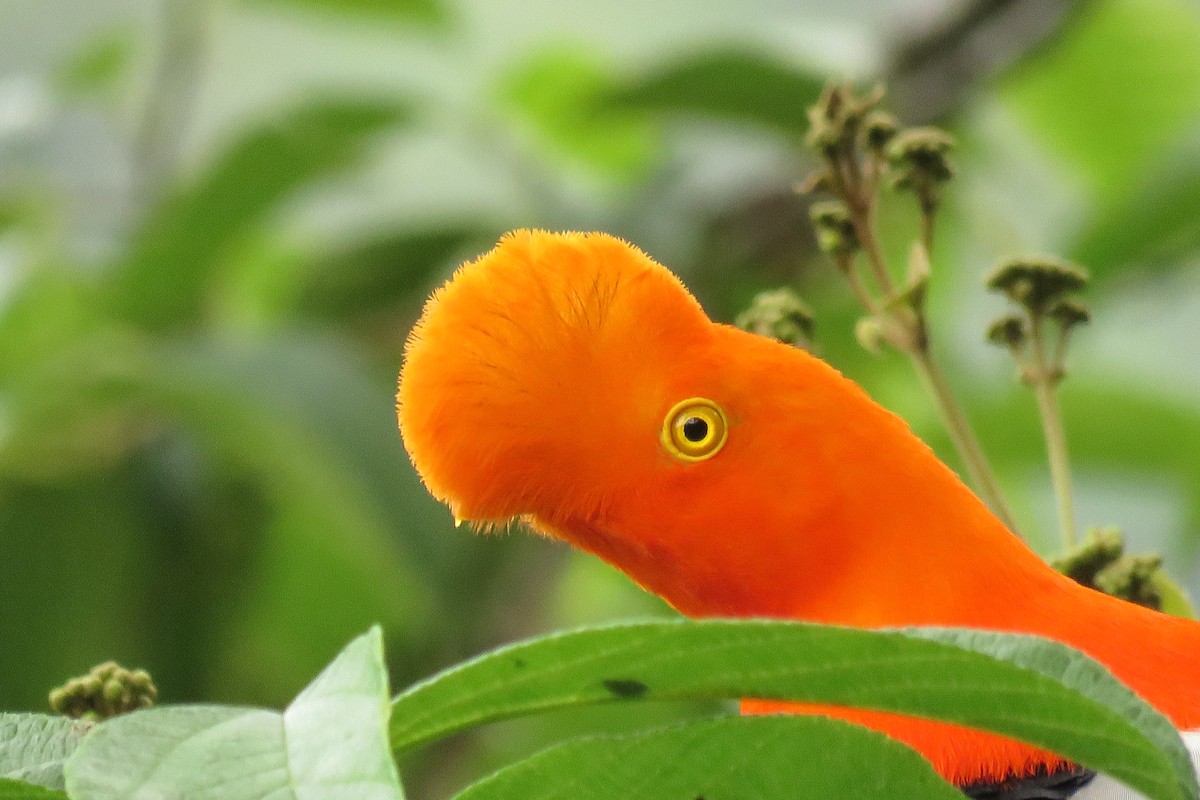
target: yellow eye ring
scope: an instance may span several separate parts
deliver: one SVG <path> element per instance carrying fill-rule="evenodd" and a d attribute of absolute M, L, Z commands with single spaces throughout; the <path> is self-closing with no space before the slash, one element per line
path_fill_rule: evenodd
<path fill-rule="evenodd" d="M 719 405 L 705 398 L 693 397 L 676 403 L 667 413 L 660 434 L 661 443 L 671 455 L 683 461 L 696 462 L 710 458 L 722 449 L 728 437 L 728 424 L 726 416 Z"/>

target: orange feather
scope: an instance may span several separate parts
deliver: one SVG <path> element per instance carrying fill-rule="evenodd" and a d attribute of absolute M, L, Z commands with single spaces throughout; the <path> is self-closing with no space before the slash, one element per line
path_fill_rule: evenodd
<path fill-rule="evenodd" d="M 687 615 L 780 617 L 863 627 L 945 625 L 1040 634 L 1074 646 L 1096 658 L 1182 728 L 1200 727 L 1200 624 L 1166 616 L 1083 588 L 1052 570 L 1000 522 L 905 425 L 832 367 L 802 351 L 711 321 L 677 278 L 639 250 L 608 235 L 519 231 L 504 237 L 494 250 L 463 267 L 430 299 L 408 342 L 398 393 L 399 422 L 405 444 L 428 489 L 460 518 L 491 525 L 521 517 L 537 531 L 597 554 Z M 921 751 L 945 777 L 959 784 L 1016 776 L 1061 763 L 1056 756 L 995 735 L 897 715 L 831 708 L 805 709 L 857 721 L 894 736 Z M 678 400 L 703 396 L 721 405 L 728 419 L 728 442 L 714 457 L 694 463 L 673 458 L 659 439 L 664 417 Z M 794 705 L 746 700 L 746 713 L 797 709 Z"/>

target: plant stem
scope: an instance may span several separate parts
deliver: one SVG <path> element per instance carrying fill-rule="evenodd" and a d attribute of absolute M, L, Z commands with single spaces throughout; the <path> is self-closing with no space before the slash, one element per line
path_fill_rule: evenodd
<path fill-rule="evenodd" d="M 1038 383 L 1035 389 L 1039 410 L 1042 418 L 1051 475 L 1057 502 L 1059 521 L 1064 547 L 1069 548 L 1075 546 L 1077 538 L 1074 516 L 1068 454 L 1055 389 L 1049 382 Z"/>
<path fill-rule="evenodd" d="M 963 411 L 955 400 L 948 381 L 926 345 L 909 354 L 918 373 L 935 400 L 953 444 L 963 461 L 971 481 L 984 501 L 1010 530 L 1017 532 L 1014 518 L 1004 499 L 1003 494 L 979 443 Z"/>
<path fill-rule="evenodd" d="M 1076 545 L 1077 537 L 1074 514 L 1068 450 L 1056 393 L 1056 385 L 1061 354 L 1057 352 L 1054 366 L 1047 362 L 1045 350 L 1043 318 L 1039 315 L 1031 315 L 1030 335 L 1035 363 L 1032 377 L 1043 428 L 1051 477 L 1056 499 L 1060 530 L 1064 548 L 1068 549 Z"/>
<path fill-rule="evenodd" d="M 853 294 L 860 304 L 871 314 L 878 314 L 878 309 L 873 299 L 863 284 L 858 272 L 855 259 L 851 258 L 845 263 L 839 265 L 847 279 Z"/>
<path fill-rule="evenodd" d="M 869 264 L 883 298 L 885 306 L 894 296 L 895 290 L 875 230 L 874 202 L 869 198 L 851 198 L 847 203 L 856 234 L 867 255 Z"/>
<path fill-rule="evenodd" d="M 936 214 L 923 209 L 920 215 L 921 237 L 921 242 L 929 259 L 933 258 L 933 247 L 935 235 L 935 220 Z"/>
<path fill-rule="evenodd" d="M 948 381 L 933 357 L 928 343 L 923 334 L 925 323 L 923 314 L 918 314 L 916 324 L 922 333 L 915 348 L 903 348 L 936 402 L 950 438 L 965 466 L 971 483 L 984 501 L 1010 530 L 1017 532 L 1014 518 L 1006 503 L 998 482 L 964 413 L 955 400 Z M 895 291 L 874 227 L 874 204 L 869 197 L 853 197 L 848 191 L 845 197 L 855 229 L 884 298 L 885 306 L 893 299 Z M 932 238 L 932 220 L 923 225 L 923 233 Z M 859 297 L 870 312 L 878 313 L 877 306 Z M 855 287 L 857 296 L 864 294 L 859 287 Z M 932 241 L 925 241 L 927 249 Z"/>

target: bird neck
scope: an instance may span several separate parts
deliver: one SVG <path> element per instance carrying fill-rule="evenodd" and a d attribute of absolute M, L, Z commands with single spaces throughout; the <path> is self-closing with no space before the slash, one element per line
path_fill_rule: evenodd
<path fill-rule="evenodd" d="M 872 473 L 886 477 L 843 502 L 832 504 L 832 518 L 812 520 L 821 529 L 845 532 L 823 550 L 809 556 L 807 570 L 819 569 L 823 573 L 799 584 L 792 603 L 794 616 L 815 621 L 871 627 L 905 625 L 955 625 L 1003 629 L 1046 613 L 1047 600 L 1068 589 L 1067 582 L 994 516 L 949 470 L 931 457 L 917 470 L 903 468 Z M 820 542 L 815 530 L 809 540 Z"/>

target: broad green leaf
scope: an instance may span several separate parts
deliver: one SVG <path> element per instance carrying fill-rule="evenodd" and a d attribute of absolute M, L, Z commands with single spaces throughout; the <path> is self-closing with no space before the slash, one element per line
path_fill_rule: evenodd
<path fill-rule="evenodd" d="M 314 10 L 348 18 L 361 17 L 369 20 L 427 24 L 445 22 L 449 16 L 447 6 L 440 0 L 246 0 L 252 3 Z"/>
<path fill-rule="evenodd" d="M 68 800 L 67 795 L 59 791 L 49 789 L 29 783 L 0 778 L 0 800 Z"/>
<path fill-rule="evenodd" d="M 98 726 L 70 759 L 66 768 L 68 792 L 76 800 L 186 800 L 198 797 L 219 797 L 223 800 L 299 800 L 340 800 L 351 797 L 367 800 L 402 800 L 403 796 L 386 741 L 387 685 L 380 632 L 377 628 L 351 643 L 284 712 L 215 706 L 167 707 L 123 715 Z"/>
<path fill-rule="evenodd" d="M 49 789 L 63 789 L 63 764 L 78 745 L 91 726 L 64 717 L 38 714 L 0 713 L 0 778 L 32 784 Z M 1 789 L 0 797 L 5 797 Z"/>
<path fill-rule="evenodd" d="M 392 703 L 391 744 L 397 752 L 481 723 L 567 706 L 636 699 L 669 700 L 721 697 L 752 697 L 844 705 L 912 714 L 999 732 L 1042 746 L 1112 776 L 1156 798 L 1195 798 L 1197 789 L 1189 757 L 1172 725 L 1088 657 L 1060 644 L 1031 636 L 947 630 L 874 631 L 786 622 L 716 620 L 654 622 L 579 630 L 505 647 L 440 674 L 401 693 Z"/>
<path fill-rule="evenodd" d="M 655 129 L 640 115 L 599 102 L 614 86 L 610 73 L 599 60 L 584 51 L 560 48 L 537 53 L 521 62 L 501 77 L 497 91 L 504 105 L 557 152 L 617 177 L 631 177 L 643 172 L 656 152 Z"/>
<path fill-rule="evenodd" d="M 801 68 L 750 50 L 724 49 L 699 53 L 627 80 L 616 86 L 601 98 L 605 103 L 617 108 L 670 113 L 685 113 L 759 124 L 801 137 L 808 127 L 805 109 L 817 99 L 825 78 L 815 71 Z"/>
<path fill-rule="evenodd" d="M 707 720 L 633 735 L 582 738 L 547 750 L 485 778 L 457 795 L 455 800 L 626 800 L 631 797 L 730 800 L 763 800 L 767 798 L 793 798 L 801 800 L 860 797 L 886 797 L 895 800 L 962 800 L 962 793 L 941 779 L 924 759 L 908 747 L 866 728 L 827 718 L 765 716 Z"/>
<path fill-rule="evenodd" d="M 295 109 L 243 134 L 193 181 L 176 190 L 146 217 L 135 235 L 128 256 L 115 265 L 111 279 L 114 307 L 122 316 L 148 327 L 173 327 L 190 323 L 203 309 L 207 293 L 212 292 L 226 256 L 258 227 L 283 200 L 305 185 L 355 164 L 375 137 L 408 118 L 407 108 L 397 101 L 348 101 L 314 102 Z"/>
<path fill-rule="evenodd" d="M 1200 49 L 1200 10 L 1192 0 L 1108 0 L 1084 5 L 1059 42 L 1005 80 L 1001 92 L 1021 119 L 1057 153 L 1082 173 L 1101 200 L 1118 196 L 1139 180 L 1163 147 L 1170 144 L 1196 119 L 1200 101 L 1200 61 L 1195 55 Z"/>

